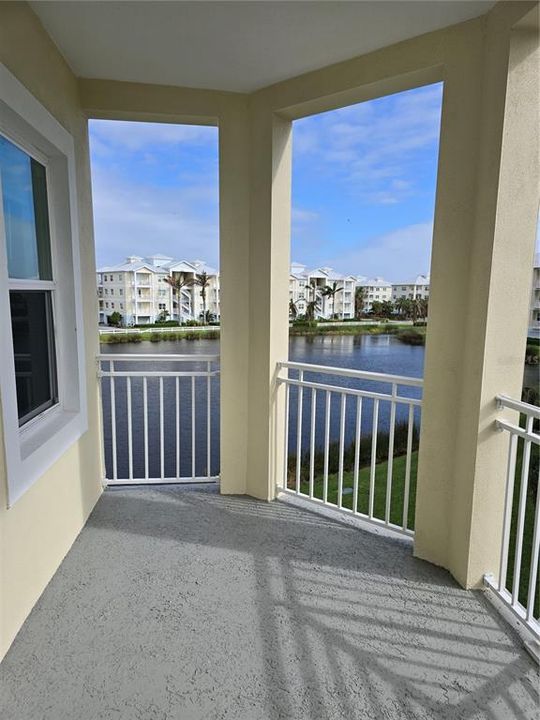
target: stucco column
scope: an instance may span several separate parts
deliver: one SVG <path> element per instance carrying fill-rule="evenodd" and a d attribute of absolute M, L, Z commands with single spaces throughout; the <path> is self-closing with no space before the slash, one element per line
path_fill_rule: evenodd
<path fill-rule="evenodd" d="M 507 439 L 495 429 L 496 408 L 495 395 L 501 392 L 520 399 L 538 204 L 538 40 L 529 16 L 509 31 L 503 17 L 509 10 L 503 7 L 488 16 L 482 42 L 454 54 L 456 63 L 447 67 L 443 111 L 436 220 L 434 234 L 428 340 L 426 352 L 424 402 L 418 479 L 415 552 L 418 556 L 447 567 L 463 586 L 478 587 L 485 572 L 498 573 L 506 465 Z"/>
<path fill-rule="evenodd" d="M 249 339 L 250 331 L 249 196 L 250 179 L 249 156 L 250 145 L 248 103 L 247 99 L 227 109 L 220 120 L 219 131 L 220 201 L 220 324 L 221 328 L 220 347 L 221 360 L 220 433 L 220 487 L 223 494 L 242 494 L 246 492 L 247 477 L 248 417 L 248 381 L 250 346 Z"/>
<path fill-rule="evenodd" d="M 283 477 L 284 450 L 283 435 L 284 406 L 282 393 L 278 391 L 275 380 L 277 361 L 288 359 L 288 296 L 290 253 L 291 157 L 292 124 L 274 115 L 254 102 L 251 109 L 251 119 L 250 250 L 249 274 L 250 278 L 249 321 L 250 332 L 249 391 L 249 425 L 247 467 L 247 493 L 262 499 L 273 499 L 277 481 Z"/>
<path fill-rule="evenodd" d="M 226 493 L 245 493 L 268 500 L 275 496 L 276 479 L 282 477 L 284 457 L 283 429 L 284 413 L 282 393 L 275 390 L 276 362 L 288 358 L 288 295 L 290 219 L 291 123 L 275 117 L 267 110 L 248 105 L 248 101 L 225 114 L 220 123 L 220 199 L 221 337 L 221 492 Z"/>

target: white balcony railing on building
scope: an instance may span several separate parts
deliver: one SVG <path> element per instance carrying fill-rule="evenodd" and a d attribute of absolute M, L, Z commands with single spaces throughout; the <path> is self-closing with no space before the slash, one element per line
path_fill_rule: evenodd
<path fill-rule="evenodd" d="M 98 373 L 100 380 L 106 477 L 108 484 L 143 484 L 216 481 L 219 474 L 219 355 L 120 354 L 111 353 L 98 355 Z"/>
<path fill-rule="evenodd" d="M 281 490 L 357 516 L 376 524 L 410 536 L 414 527 L 414 502 L 416 486 L 416 464 L 421 408 L 422 379 L 283 361 L 279 366 L 278 383 L 285 386 L 286 421 L 284 430 L 287 462 Z"/>
<path fill-rule="evenodd" d="M 540 539 L 540 494 L 538 490 L 538 463 L 540 440 L 538 425 L 540 421 L 540 408 L 502 395 L 497 397 L 499 408 L 519 412 L 519 418 L 517 423 L 502 418 L 496 421 L 498 429 L 507 433 L 509 438 L 504 513 L 500 565 L 497 579 L 491 574 L 485 575 L 485 582 L 533 635 L 536 641 L 540 640 L 538 576 Z"/>

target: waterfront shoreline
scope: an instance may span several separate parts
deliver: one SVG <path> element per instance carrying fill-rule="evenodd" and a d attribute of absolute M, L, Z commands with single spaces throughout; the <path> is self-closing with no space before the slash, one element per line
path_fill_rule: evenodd
<path fill-rule="evenodd" d="M 186 340 L 209 339 L 218 339 L 220 335 L 220 326 L 200 326 L 198 327 L 153 327 L 147 330 L 139 328 L 113 329 L 99 329 L 100 342 L 106 344 L 113 344 Z M 353 335 L 378 335 L 387 334 L 396 335 L 413 332 L 420 336 L 425 337 L 426 326 L 414 327 L 412 322 L 365 322 L 352 322 L 318 323 L 315 327 L 290 324 L 289 329 L 289 337 L 300 336 L 312 337 L 332 335 L 340 336 Z"/>

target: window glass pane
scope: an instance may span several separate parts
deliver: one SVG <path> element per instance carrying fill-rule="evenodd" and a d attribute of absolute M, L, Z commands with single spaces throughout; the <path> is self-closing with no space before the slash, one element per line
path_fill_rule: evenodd
<path fill-rule="evenodd" d="M 56 369 L 54 359 L 54 339 L 52 329 L 51 293 L 46 291 L 10 291 L 11 317 L 14 349 L 16 384 L 19 422 L 21 425 L 57 401 Z"/>
<path fill-rule="evenodd" d="M 50 248 L 50 240 L 45 167 L 0 135 L 0 172 L 9 278 L 52 280 Z"/>

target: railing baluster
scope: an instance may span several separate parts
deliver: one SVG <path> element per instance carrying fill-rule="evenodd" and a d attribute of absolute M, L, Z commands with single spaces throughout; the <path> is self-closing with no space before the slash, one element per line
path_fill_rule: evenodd
<path fill-rule="evenodd" d="M 387 479 L 386 492 L 385 515 L 385 522 L 388 526 L 390 522 L 391 506 L 393 471 L 394 442 L 396 415 L 396 405 L 394 399 L 397 394 L 397 388 L 396 384 L 392 384 L 392 394 L 390 418 L 389 437 L 388 459 L 387 464 Z"/>
<path fill-rule="evenodd" d="M 341 396 L 340 421 L 339 457 L 338 472 L 338 493 L 337 504 L 340 509 L 342 506 L 343 484 L 344 466 L 344 451 L 345 429 L 346 405 L 346 395 L 342 393 Z"/>
<path fill-rule="evenodd" d="M 211 364 L 209 361 L 207 364 L 207 370 L 208 374 L 207 381 L 207 478 L 210 478 L 211 474 L 211 378 L 210 374 L 211 370 Z"/>
<path fill-rule="evenodd" d="M 537 582 L 538 566 L 540 550 L 540 489 L 537 489 L 532 547 L 529 575 L 528 595 L 527 604 L 527 619 L 530 623 L 534 616 L 534 608 L 537 589 Z"/>
<path fill-rule="evenodd" d="M 179 479 L 181 475 L 180 456 L 180 385 L 179 387 L 180 378 L 176 376 L 175 381 L 175 450 L 176 472 L 176 478 Z"/>
<path fill-rule="evenodd" d="M 324 451 L 323 489 L 323 502 L 327 504 L 328 498 L 328 482 L 329 460 L 330 427 L 331 411 L 331 392 L 326 390 L 325 419 L 325 428 Z"/>
<path fill-rule="evenodd" d="M 144 475 L 146 481 L 149 477 L 148 444 L 148 398 L 147 379 L 145 376 L 143 379 L 143 424 L 144 446 Z"/>
<path fill-rule="evenodd" d="M 163 378 L 161 375 L 159 378 L 159 402 L 160 436 L 160 477 L 162 481 L 165 477 L 164 470 L 164 419 L 163 396 Z"/>
<path fill-rule="evenodd" d="M 505 500 L 503 522 L 502 543 L 498 584 L 499 591 L 505 590 L 506 582 L 512 516 L 513 500 L 515 480 L 518 436 L 510 434 L 509 439 L 508 463 L 507 466 L 506 483 Z"/>
<path fill-rule="evenodd" d="M 531 444 L 529 440 L 524 440 L 522 463 L 521 481 L 518 510 L 518 520 L 516 534 L 514 573 L 512 589 L 512 602 L 514 605 L 518 602 L 521 571 L 521 566 L 526 506 Z M 526 427 L 528 433 L 532 432 L 533 422 L 533 417 L 528 417 Z"/>
<path fill-rule="evenodd" d="M 290 400 L 290 387 L 287 383 L 285 386 L 285 407 L 284 430 L 284 467 L 283 486 L 283 490 L 286 490 L 288 485 L 288 468 L 289 446 L 289 414 L 290 410 L 289 406 Z"/>
<path fill-rule="evenodd" d="M 117 471 L 117 448 L 116 425 L 116 397 L 115 388 L 114 365 L 114 361 L 110 360 L 110 392 L 111 414 L 111 427 L 112 449 L 113 479 L 115 482 L 118 476 Z"/>
<path fill-rule="evenodd" d="M 310 457 L 309 480 L 309 497 L 313 499 L 314 493 L 314 470 L 315 448 L 316 411 L 316 405 L 317 391 L 312 388 L 311 397 L 311 416 L 310 439 Z"/>
<path fill-rule="evenodd" d="M 196 423 L 195 400 L 195 377 L 192 377 L 191 390 L 191 428 L 192 432 L 191 453 L 191 474 L 193 480 L 196 475 Z"/>
<path fill-rule="evenodd" d="M 131 481 L 133 478 L 133 449 L 132 426 L 132 404 L 131 381 L 131 377 L 127 376 L 126 381 L 127 414 L 128 432 L 128 476 Z"/>
<path fill-rule="evenodd" d="M 103 378 L 109 378 L 110 415 L 111 425 L 107 422 L 106 429 L 108 437 L 103 440 L 106 453 L 111 448 L 112 466 L 109 470 L 108 484 L 133 484 L 186 481 L 214 481 L 218 477 L 212 475 L 213 428 L 212 423 L 213 397 L 212 378 L 220 372 L 213 370 L 212 364 L 219 361 L 219 355 L 191 355 L 115 354 L 114 357 L 98 355 L 98 374 L 101 386 L 100 400 L 103 404 Z M 191 382 L 191 476 L 188 471 L 182 478 L 180 437 L 181 433 L 181 414 L 180 381 L 182 377 L 190 378 Z M 152 416 L 150 403 L 154 400 L 150 378 L 156 378 L 156 429 L 157 469 L 151 467 L 152 456 L 150 445 L 152 441 L 150 423 Z M 118 389 L 118 378 L 125 378 L 125 405 L 120 417 L 117 411 Z M 175 364 L 164 370 L 143 369 L 146 362 L 170 362 Z M 132 416 L 139 397 L 142 408 L 141 429 Z M 136 453 L 139 446 L 144 460 L 144 473 L 136 466 Z M 192 366 L 195 362 L 203 366 L 193 371 L 176 367 L 179 362 Z M 119 427 L 126 432 L 126 442 L 119 447 Z M 205 456 L 206 470 L 197 466 L 197 458 Z M 206 430 L 197 427 L 204 412 L 206 416 Z M 196 377 L 205 378 L 206 394 L 201 380 L 199 395 Z M 174 378 L 174 390 L 171 382 L 170 391 L 165 378 Z M 121 363 L 129 363 L 127 370 Z M 133 378 L 141 378 L 140 384 Z"/>
<path fill-rule="evenodd" d="M 358 395 L 356 406 L 356 420 L 355 443 L 354 469 L 353 486 L 353 501 L 352 508 L 354 513 L 357 513 L 358 509 L 359 474 L 360 451 L 361 431 L 362 409 L 362 398 Z"/>
<path fill-rule="evenodd" d="M 379 404 L 379 400 L 375 398 L 373 406 L 372 438 L 371 453 L 370 477 L 369 498 L 369 508 L 368 513 L 370 518 L 374 518 L 374 501 L 375 493 L 376 461 L 378 420 Z"/>
<path fill-rule="evenodd" d="M 414 407 L 411 403 L 409 407 L 407 433 L 406 464 L 405 470 L 404 493 L 404 499 L 402 523 L 402 529 L 406 530 L 408 526 L 408 514 L 409 508 L 410 486 L 411 467 L 412 455 L 412 446 L 414 430 Z"/>
<path fill-rule="evenodd" d="M 297 407 L 297 437 L 296 460 L 296 493 L 300 495 L 301 465 L 301 455 L 302 441 L 301 437 L 302 431 L 303 395 L 303 386 L 298 386 Z M 299 380 L 303 382 L 303 371 L 299 370 Z"/>
<path fill-rule="evenodd" d="M 537 493 L 533 511 L 532 500 L 528 493 L 529 474 L 531 467 L 531 453 L 533 445 L 537 448 L 540 444 L 540 436 L 535 426 L 535 422 L 540 419 L 540 407 L 501 394 L 496 396 L 498 410 L 505 409 L 517 412 L 526 418 L 525 427 L 522 427 L 520 420 L 512 422 L 504 418 L 497 418 L 494 425 L 498 430 L 508 432 L 509 440 L 506 469 L 506 480 L 501 540 L 501 549 L 498 578 L 489 573 L 484 574 L 484 584 L 497 594 L 499 599 L 523 625 L 524 629 L 531 632 L 533 643 L 526 643 L 532 648 L 537 647 L 540 640 L 540 620 L 535 614 L 535 604 L 537 600 L 538 566 L 540 555 L 540 493 Z M 523 440 L 519 491 L 516 488 L 519 439 Z M 512 567 L 513 575 L 511 583 L 507 583 L 510 549 L 513 544 L 514 550 L 513 563 Z M 525 564 L 525 549 L 529 549 L 530 542 L 530 560 Z M 523 577 L 527 572 L 526 589 Z M 528 541 L 532 531 L 532 541 Z M 533 649 L 533 654 L 537 655 L 537 651 Z"/>

